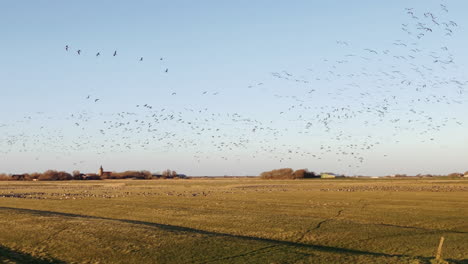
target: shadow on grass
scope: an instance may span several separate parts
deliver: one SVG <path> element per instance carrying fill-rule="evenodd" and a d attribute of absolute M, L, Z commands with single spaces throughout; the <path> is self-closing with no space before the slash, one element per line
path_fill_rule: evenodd
<path fill-rule="evenodd" d="M 66 213 L 50 211 L 29 209 L 6 207 L 0 207 L 0 211 L 7 211 L 9 210 L 29 214 L 44 216 L 61 216 L 73 218 L 79 218 L 100 220 L 115 221 L 137 225 L 141 225 L 159 228 L 167 231 L 178 232 L 193 233 L 215 237 L 221 237 L 239 239 L 247 241 L 253 241 L 262 242 L 277 246 L 287 246 L 297 248 L 302 248 L 320 251 L 324 252 L 345 254 L 354 255 L 359 255 L 379 257 L 388 257 L 415 258 L 426 263 L 430 261 L 433 258 L 427 257 L 406 255 L 402 254 L 391 254 L 387 253 L 373 252 L 351 249 L 336 247 L 310 244 L 288 241 L 270 239 L 250 236 L 236 235 L 225 233 L 207 231 L 203 230 L 180 226 L 155 223 L 135 220 L 123 219 L 118 219 L 103 217 Z M 449 260 L 453 263 L 461 263 L 466 264 L 465 260 Z M 62 262 L 33 262 L 36 263 L 64 263 Z"/>
<path fill-rule="evenodd" d="M 0 246 L 0 263 L 8 263 L 12 262 L 19 263 L 43 264 L 66 264 L 66 262 L 54 259 L 44 259 L 32 256 L 32 255 L 26 253 L 15 251 L 1 245 Z"/>
<path fill-rule="evenodd" d="M 461 264 L 468 264 L 468 259 L 459 260 L 447 259 L 446 260 L 450 262 L 448 263 Z"/>

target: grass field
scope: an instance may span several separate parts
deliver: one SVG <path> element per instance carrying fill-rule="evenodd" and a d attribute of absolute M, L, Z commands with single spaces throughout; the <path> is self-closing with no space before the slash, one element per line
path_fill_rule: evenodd
<path fill-rule="evenodd" d="M 264 263 L 437 263 L 434 258 L 440 237 L 445 237 L 442 254 L 445 263 L 468 263 L 468 180 L 385 179 L 273 180 L 243 179 L 192 179 L 188 180 L 123 180 L 56 182 L 0 182 L 0 263 Z"/>

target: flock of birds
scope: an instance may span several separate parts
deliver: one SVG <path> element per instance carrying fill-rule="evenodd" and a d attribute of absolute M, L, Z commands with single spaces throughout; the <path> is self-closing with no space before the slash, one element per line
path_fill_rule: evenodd
<path fill-rule="evenodd" d="M 170 106 L 138 101 L 131 110 L 112 112 L 96 112 L 90 108 L 60 116 L 37 112 L 27 116 L 15 123 L 0 124 L 0 153 L 8 154 L 15 151 L 38 153 L 46 146 L 57 153 L 58 160 L 91 150 L 98 155 L 112 155 L 116 153 L 143 152 L 177 153 L 190 156 L 197 162 L 233 161 L 270 160 L 285 163 L 300 159 L 307 160 L 312 167 L 315 160 L 336 159 L 343 171 L 365 167 L 365 161 L 370 157 L 386 158 L 388 154 L 379 152 L 379 148 L 383 145 L 404 143 L 405 136 L 424 142 L 436 142 L 438 133 L 449 127 L 466 125 L 462 121 L 448 114 L 440 115 L 448 107 L 456 107 L 465 104 L 468 81 L 463 78 L 454 55 L 444 41 L 454 36 L 459 26 L 456 22 L 446 18 L 449 13 L 447 6 L 441 3 L 439 10 L 432 12 L 419 12 L 413 8 L 405 8 L 409 20 L 401 24 L 402 38 L 390 42 L 389 48 L 383 50 L 365 47 L 356 49 L 347 41 L 339 40 L 335 43 L 347 52 L 341 57 L 323 59 L 319 65 L 299 71 L 283 70 L 272 72 L 264 79 L 247 86 L 246 93 L 263 94 L 264 99 L 277 102 L 277 109 L 266 118 L 256 113 L 222 111 L 199 105 L 175 108 Z M 61 128 L 42 124 L 43 119 L 50 123 L 69 124 Z M 79 167 L 88 162 L 85 158 L 73 161 L 73 166 Z M 438 39 L 440 45 L 434 49 L 433 42 L 424 42 L 429 37 Z M 202 95 L 221 95 L 219 91 L 212 92 L 202 91 Z M 88 95 L 86 99 L 99 103 L 101 99 Z M 82 55 L 82 49 L 76 49 L 76 55 Z M 67 44 L 64 49 L 68 52 L 72 49 Z M 101 57 L 101 52 L 97 51 L 95 57 Z M 112 53 L 113 57 L 118 56 L 117 50 Z"/>
<path fill-rule="evenodd" d="M 99 51 L 98 50 L 94 57 L 99 57 L 101 56 L 101 52 Z M 77 55 L 81 55 L 82 51 L 81 49 L 77 49 L 76 51 Z M 65 45 L 65 49 L 67 52 L 71 49 L 69 45 Z M 114 57 L 118 56 L 117 55 L 117 50 L 114 50 L 114 51 L 112 55 Z M 142 62 L 144 59 L 144 57 L 140 57 L 139 56 L 138 61 Z M 164 72 L 167 73 L 169 72 L 169 69 L 167 67 Z M 162 57 L 160 57 L 159 61 L 163 61 L 165 59 Z"/>

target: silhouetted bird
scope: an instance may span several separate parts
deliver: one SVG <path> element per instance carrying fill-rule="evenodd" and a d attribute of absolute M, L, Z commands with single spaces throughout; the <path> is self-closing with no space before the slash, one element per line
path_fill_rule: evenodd
<path fill-rule="evenodd" d="M 114 51 L 113 57 L 114 56 L 116 56 L 117 55 L 117 51 Z"/>
<path fill-rule="evenodd" d="M 78 55 L 82 54 L 81 53 L 81 50 L 77 50 Z"/>

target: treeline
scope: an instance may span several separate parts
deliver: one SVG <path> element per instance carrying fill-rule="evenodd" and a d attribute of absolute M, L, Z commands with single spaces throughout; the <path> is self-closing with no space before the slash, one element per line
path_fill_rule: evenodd
<path fill-rule="evenodd" d="M 147 171 L 126 171 L 124 172 L 114 172 L 111 174 L 105 174 L 101 176 L 101 179 L 151 179 L 153 178 L 153 174 L 151 172 Z"/>
<path fill-rule="evenodd" d="M 106 173 L 102 175 L 94 174 L 84 174 L 79 171 L 75 171 L 71 174 L 64 171 L 48 170 L 42 173 L 34 172 L 36 173 L 14 174 L 0 174 L 0 181 L 55 181 L 78 180 L 93 180 L 116 179 L 161 179 L 184 178 L 188 178 L 184 175 L 178 174 L 174 171 L 168 170 L 163 171 L 163 173 L 159 174 L 153 174 L 149 171 L 144 170 L 142 171 L 132 171 L 118 172 Z"/>
<path fill-rule="evenodd" d="M 69 173 L 62 171 L 48 170 L 42 173 L 34 172 L 36 173 L 15 174 L 9 175 L 11 174 L 0 174 L 0 180 L 7 181 L 17 180 L 28 181 L 39 180 L 43 181 L 52 180 L 72 180 L 74 176 Z"/>
<path fill-rule="evenodd" d="M 464 172 L 466 173 L 457 173 L 459 172 L 452 173 L 445 175 L 426 174 L 418 174 L 413 176 L 409 176 L 405 174 L 397 174 L 389 176 L 385 176 L 388 177 L 400 178 L 411 177 L 418 177 L 422 178 L 435 177 L 442 177 L 455 178 L 468 177 L 468 171 Z"/>
<path fill-rule="evenodd" d="M 260 174 L 260 178 L 265 179 L 298 179 L 313 178 L 317 178 L 321 176 L 317 175 L 313 172 L 311 172 L 306 169 L 301 169 L 294 171 L 293 169 L 289 168 L 285 168 L 281 169 L 278 169 L 270 171 L 263 172 Z"/>

